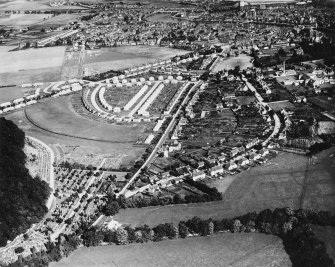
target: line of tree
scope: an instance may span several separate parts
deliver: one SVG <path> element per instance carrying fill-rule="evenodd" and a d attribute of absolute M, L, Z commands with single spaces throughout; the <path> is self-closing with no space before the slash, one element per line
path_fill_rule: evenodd
<path fill-rule="evenodd" d="M 93 246 L 98 246 L 102 244 L 111 244 L 124 245 L 132 243 L 145 243 L 150 241 L 157 242 L 165 239 L 186 238 L 190 236 L 207 236 L 224 232 L 239 233 L 248 233 L 257 232 L 279 236 L 283 240 L 284 248 L 290 257 L 293 267 L 333 267 L 334 263 L 327 253 L 325 244 L 317 238 L 312 229 L 312 225 L 327 226 L 335 226 L 335 215 L 329 212 L 321 211 L 317 212 L 312 210 L 293 210 L 289 208 L 279 208 L 274 210 L 266 209 L 258 213 L 253 212 L 230 219 L 203 219 L 195 217 L 186 221 L 181 221 L 177 224 L 169 223 L 164 223 L 151 228 L 147 225 L 135 227 L 127 226 L 112 230 L 106 227 L 98 228 L 89 228 L 88 224 L 81 227 L 86 230 L 77 232 L 77 235 L 61 235 L 55 243 L 49 242 L 46 244 L 47 251 L 37 252 L 33 252 L 32 255 L 26 258 L 19 257 L 19 260 L 10 266 L 47 266 L 50 261 L 59 261 L 62 257 L 66 257 L 82 243 L 84 245 L 88 247 Z"/>
<path fill-rule="evenodd" d="M 0 120 L 0 246 L 6 245 L 7 241 L 13 239 L 18 235 L 25 232 L 31 225 L 40 221 L 47 211 L 45 204 L 50 193 L 50 189 L 47 183 L 38 177 L 33 178 L 29 172 L 25 165 L 26 161 L 26 156 L 24 152 L 25 138 L 25 133 L 21 130 L 11 121 L 1 117 Z"/>

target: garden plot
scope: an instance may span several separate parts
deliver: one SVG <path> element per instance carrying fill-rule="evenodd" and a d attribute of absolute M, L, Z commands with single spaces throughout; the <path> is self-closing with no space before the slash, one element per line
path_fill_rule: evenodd
<path fill-rule="evenodd" d="M 154 101 L 149 107 L 147 110 L 150 114 L 151 115 L 159 115 L 163 113 L 166 109 L 166 108 L 177 92 L 181 85 L 179 84 L 165 84 L 164 88 Z"/>

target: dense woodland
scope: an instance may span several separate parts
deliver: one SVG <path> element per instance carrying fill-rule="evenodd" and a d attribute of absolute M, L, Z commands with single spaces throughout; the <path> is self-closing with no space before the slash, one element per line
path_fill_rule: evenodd
<path fill-rule="evenodd" d="M 28 170 L 25 165 L 26 160 L 26 156 L 23 150 L 25 142 L 25 133 L 21 130 L 11 121 L 1 117 L 0 120 L 0 246 L 4 246 L 7 242 L 25 231 L 34 223 L 38 222 L 44 215 L 47 211 L 45 204 L 50 193 L 50 189 L 46 183 L 37 177 L 31 177 Z"/>

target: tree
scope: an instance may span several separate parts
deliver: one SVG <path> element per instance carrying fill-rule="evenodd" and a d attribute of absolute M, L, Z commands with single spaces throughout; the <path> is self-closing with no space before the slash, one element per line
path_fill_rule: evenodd
<path fill-rule="evenodd" d="M 125 229 L 121 228 L 120 228 L 116 230 L 115 239 L 116 237 L 116 244 L 121 245 L 122 245 L 128 244 L 128 233 Z"/>
<path fill-rule="evenodd" d="M 119 211 L 119 205 L 117 201 L 111 201 L 111 202 L 109 201 L 106 205 L 104 209 L 104 214 L 107 216 L 112 216 L 116 215 Z"/>
<path fill-rule="evenodd" d="M 99 231 L 94 230 L 96 229 L 92 229 L 85 231 L 82 236 L 83 242 L 84 245 L 88 247 L 92 246 L 96 246 L 100 245 L 104 237 L 102 233 Z"/>
<path fill-rule="evenodd" d="M 208 223 L 208 235 L 213 235 L 214 233 L 214 223 L 210 220 Z"/>
<path fill-rule="evenodd" d="M 189 235 L 189 231 L 187 226 L 186 226 L 184 222 L 180 222 L 178 226 L 179 230 L 179 234 L 181 238 L 185 238 Z"/>

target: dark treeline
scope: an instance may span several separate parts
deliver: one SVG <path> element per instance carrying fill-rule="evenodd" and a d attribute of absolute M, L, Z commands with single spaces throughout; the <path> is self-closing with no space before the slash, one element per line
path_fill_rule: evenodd
<path fill-rule="evenodd" d="M 206 236 L 224 232 L 239 233 L 249 233 L 256 232 L 275 235 L 279 237 L 283 240 L 284 248 L 290 257 L 293 267 L 333 267 L 334 263 L 327 253 L 325 245 L 322 241 L 318 240 L 312 230 L 312 225 L 327 226 L 335 226 L 335 215 L 324 211 L 317 212 L 310 210 L 293 210 L 289 208 L 279 208 L 272 211 L 268 209 L 262 211 L 258 213 L 253 212 L 230 219 L 203 219 L 195 217 L 186 221 L 181 221 L 177 224 L 169 223 L 160 224 L 152 228 L 147 225 L 135 227 L 128 226 L 114 230 L 102 227 L 98 229 L 90 228 L 86 225 L 86 230 L 77 232 L 77 236 L 73 235 L 69 236 L 61 235 L 55 243 L 48 242 L 47 247 L 47 251 L 34 253 L 30 256 L 26 258 L 21 258 L 15 263 L 9 266 L 47 266 L 50 261 L 58 261 L 63 257 L 67 256 L 78 247 L 81 243 L 87 247 L 100 245 L 104 242 L 106 244 L 112 244 L 123 245 L 134 243 L 158 242 L 165 239 L 185 238 L 196 235 Z M 118 210 L 118 206 L 111 206 L 112 214 L 116 214 Z M 81 234 L 81 238 L 77 237 Z"/>
<path fill-rule="evenodd" d="M 45 204 L 50 193 L 50 189 L 45 181 L 41 181 L 38 177 L 32 178 L 28 170 L 25 166 L 26 156 L 24 152 L 25 136 L 24 132 L 17 127 L 13 122 L 1 117 L 0 120 L 0 246 L 4 246 L 8 240 L 11 240 L 28 229 L 33 223 L 37 223 L 44 215 L 47 211 Z"/>

